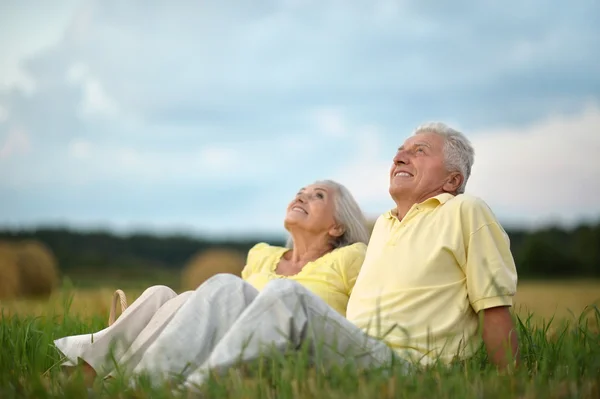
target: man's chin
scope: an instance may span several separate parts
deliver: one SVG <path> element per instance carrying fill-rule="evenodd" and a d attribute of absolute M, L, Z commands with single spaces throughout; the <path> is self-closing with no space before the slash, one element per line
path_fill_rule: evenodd
<path fill-rule="evenodd" d="M 392 182 L 389 186 L 388 191 L 392 196 L 401 194 L 406 193 L 409 191 L 406 186 L 395 184 Z"/>

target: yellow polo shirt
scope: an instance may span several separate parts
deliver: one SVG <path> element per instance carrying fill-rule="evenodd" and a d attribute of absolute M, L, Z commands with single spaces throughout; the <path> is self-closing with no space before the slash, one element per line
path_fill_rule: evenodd
<path fill-rule="evenodd" d="M 361 271 L 348 304 L 347 318 L 371 335 L 382 339 L 401 355 L 426 365 L 437 359 L 443 362 L 470 357 L 480 345 L 478 312 L 487 308 L 507 305 L 512 306 L 512 298 L 516 291 L 517 273 L 507 235 L 486 203 L 478 198 L 464 194 L 458 195 L 442 194 L 413 206 L 400 222 L 391 210 L 379 217 L 375 224 Z"/>
<path fill-rule="evenodd" d="M 288 279 L 296 281 L 304 286 L 322 299 L 331 307 L 345 316 L 348 301 L 366 253 L 366 243 L 357 243 L 347 246 L 337 248 L 314 261 L 307 263 L 298 274 L 290 276 L 283 276 L 275 273 L 276 267 L 284 254 L 289 248 L 274 246 L 264 243 L 258 243 L 248 252 L 247 264 L 242 272 L 242 278 L 261 291 L 269 281 L 276 279 Z"/>

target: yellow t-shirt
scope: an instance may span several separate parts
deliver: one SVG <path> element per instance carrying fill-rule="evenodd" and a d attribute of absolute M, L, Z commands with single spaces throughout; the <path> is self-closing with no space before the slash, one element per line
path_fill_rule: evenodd
<path fill-rule="evenodd" d="M 290 276 L 282 276 L 275 273 L 278 263 L 283 255 L 289 248 L 274 246 L 264 243 L 258 243 L 248 252 L 247 263 L 242 272 L 242 278 L 248 282 L 260 291 L 271 280 L 284 278 L 297 281 L 322 299 L 330 306 L 341 314 L 345 316 L 348 299 L 352 290 L 366 253 L 366 245 L 362 243 L 357 243 L 347 246 L 337 248 L 314 261 L 307 263 L 298 274 Z"/>
<path fill-rule="evenodd" d="M 371 335 L 382 339 L 400 354 L 427 365 L 437 358 L 443 362 L 470 357 L 481 343 L 477 312 L 487 308 L 512 304 L 512 296 L 516 293 L 517 274 L 507 235 L 488 206 L 480 199 L 464 194 L 456 196 L 443 194 L 413 206 L 400 222 L 391 210 L 378 218 L 371 236 L 366 256 L 347 308 L 347 318 Z"/>

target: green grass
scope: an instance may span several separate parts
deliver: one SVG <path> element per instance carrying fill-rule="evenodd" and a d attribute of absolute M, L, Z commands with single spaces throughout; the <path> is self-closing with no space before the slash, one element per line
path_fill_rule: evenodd
<path fill-rule="evenodd" d="M 220 398 L 437 398 L 600 398 L 600 309 L 590 306 L 575 323 L 561 323 L 551 320 L 541 324 L 532 322 L 530 318 L 518 320 L 522 367 L 510 373 L 500 373 L 488 363 L 483 350 L 471 360 L 446 366 L 437 366 L 404 375 L 398 370 L 375 370 L 360 373 L 350 368 L 321 371 L 309 366 L 308 356 L 302 352 L 265 359 L 234 369 L 225 377 L 213 377 L 204 387 L 203 397 Z M 90 395 L 79 373 L 67 378 L 56 365 L 61 357 L 52 344 L 53 339 L 69 335 L 98 331 L 105 327 L 105 318 L 95 317 L 83 319 L 69 314 L 70 300 L 65 296 L 62 315 L 40 317 L 17 315 L 0 317 L 0 398 L 44 398 L 48 397 L 75 398 L 89 397 L 160 398 L 176 397 L 168 387 L 153 388 L 141 378 L 136 389 L 128 388 L 126 381 L 118 379 L 109 382 L 95 381 Z"/>

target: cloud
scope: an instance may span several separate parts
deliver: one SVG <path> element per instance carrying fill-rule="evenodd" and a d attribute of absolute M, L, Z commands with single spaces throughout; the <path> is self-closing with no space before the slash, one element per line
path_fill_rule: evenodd
<path fill-rule="evenodd" d="M 84 159 L 89 158 L 92 154 L 92 150 L 93 148 L 91 143 L 85 140 L 77 139 L 69 143 L 68 150 L 68 155 L 76 159 Z"/>
<path fill-rule="evenodd" d="M 314 112 L 314 117 L 317 130 L 329 137 L 338 138 L 343 138 L 346 134 L 347 129 L 343 114 L 340 110 L 333 108 L 328 108 L 324 107 L 319 109 Z"/>
<path fill-rule="evenodd" d="M 36 89 L 34 79 L 26 70 L 23 65 L 23 61 L 28 58 L 33 57 L 60 41 L 61 37 L 64 32 L 65 26 L 72 17 L 73 12 L 79 0 L 66 0 L 53 4 L 39 0 L 31 0 L 26 3 L 13 1 L 3 2 L 0 17 L 0 66 L 0 91 L 3 87 L 8 90 L 16 89 L 32 95 Z"/>
<path fill-rule="evenodd" d="M 164 184 L 168 182 L 201 182 L 205 184 L 231 178 L 235 174 L 241 178 L 258 172 L 250 165 L 240 169 L 234 161 L 239 158 L 237 150 L 231 147 L 214 145 L 182 152 L 175 153 L 137 149 L 137 148 L 115 144 L 95 143 L 85 140 L 78 139 L 71 142 L 68 152 L 72 160 L 68 163 L 79 166 L 77 170 L 60 177 L 61 181 L 81 181 L 81 170 L 85 171 L 88 183 L 110 180 L 116 182 L 138 181 L 151 182 L 155 184 Z"/>
<path fill-rule="evenodd" d="M 31 147 L 30 142 L 30 137 L 24 130 L 16 128 L 11 128 L 6 136 L 3 141 L 4 142 L 0 141 L 0 160 L 5 160 L 23 155 L 28 153 Z"/>
<path fill-rule="evenodd" d="M 353 153 L 349 154 L 347 162 L 339 167 L 334 176 L 336 180 L 347 186 L 359 203 L 364 204 L 366 213 L 379 213 L 377 207 L 383 204 L 392 204 L 387 194 L 389 170 L 393 153 L 390 149 L 390 140 L 384 140 L 384 133 L 376 126 L 365 126 L 354 133 L 353 138 L 355 145 Z"/>
<path fill-rule="evenodd" d="M 305 109 L 332 104 L 345 107 L 352 115 L 365 115 L 366 119 L 391 121 L 406 120 L 411 124 L 432 114 L 444 118 L 476 109 L 469 117 L 473 125 L 500 120 L 496 111 L 500 105 L 505 109 L 501 117 L 504 122 L 530 122 L 544 115 L 548 108 L 579 107 L 581 98 L 598 92 L 600 81 L 595 70 L 597 40 L 587 14 L 571 10 L 564 10 L 552 26 L 536 23 L 539 13 L 517 3 L 508 8 L 522 16 L 517 22 L 506 9 L 495 4 L 475 7 L 467 2 L 459 2 L 450 8 L 421 5 L 416 2 L 403 2 L 393 6 L 397 11 L 382 19 L 380 11 L 390 7 L 390 2 L 363 3 L 359 2 L 319 4 L 320 12 L 314 17 L 315 1 L 289 5 L 257 1 L 252 8 L 233 7 L 227 2 L 212 4 L 181 1 L 172 7 L 143 5 L 143 18 L 139 12 L 140 1 L 117 7 L 113 2 L 88 1 L 76 16 L 61 45 L 36 62 L 46 64 L 58 55 L 71 62 L 86 62 L 103 89 L 127 111 L 141 115 L 154 123 L 177 120 L 201 123 L 209 119 L 233 132 L 241 126 L 271 126 L 278 114 L 291 123 L 304 120 Z M 234 119 L 229 112 L 232 108 L 237 111 Z"/>
<path fill-rule="evenodd" d="M 240 158 L 238 152 L 232 148 L 211 146 L 209 147 L 202 148 L 200 152 L 200 159 L 203 165 L 212 170 L 217 170 L 230 169 L 228 170 L 236 169 L 235 165 L 235 161 Z"/>
<path fill-rule="evenodd" d="M 527 220 L 536 223 L 551 221 L 564 222 L 574 222 L 586 218 L 596 218 L 600 216 L 600 206 L 597 199 L 600 195 L 600 135 L 598 129 L 600 125 L 600 103 L 592 103 L 576 114 L 551 116 L 540 121 L 517 129 L 495 129 L 479 132 L 472 137 L 477 153 L 473 174 L 469 184 L 469 191 L 488 200 L 490 204 L 504 211 L 506 219 L 515 224 Z"/>
<path fill-rule="evenodd" d="M 0 106 L 0 124 L 8 119 L 8 110 L 1 105 Z"/>
<path fill-rule="evenodd" d="M 85 117 L 92 117 L 96 116 L 105 117 L 115 117 L 118 111 L 118 107 L 114 99 L 107 94 L 102 83 L 90 74 L 89 69 L 86 65 L 80 63 L 76 63 L 69 68 L 66 74 L 67 82 L 77 86 L 80 86 L 83 92 L 80 108 L 80 114 Z"/>

